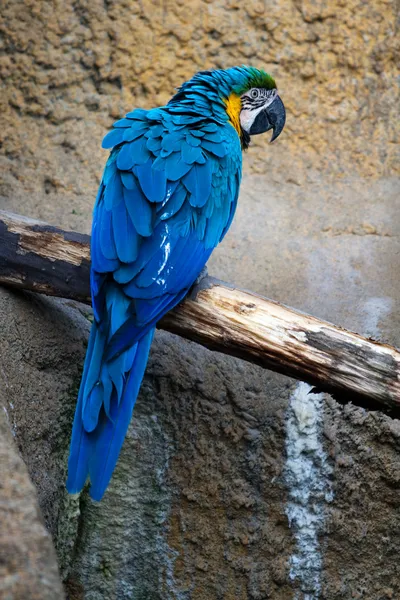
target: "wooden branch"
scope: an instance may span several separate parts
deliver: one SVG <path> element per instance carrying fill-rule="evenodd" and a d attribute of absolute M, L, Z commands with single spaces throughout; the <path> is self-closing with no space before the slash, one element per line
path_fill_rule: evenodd
<path fill-rule="evenodd" d="M 0 210 L 0 283 L 44 294 L 75 299 L 83 302 L 90 303 L 90 236 L 72 232 L 67 232 L 42 222 Z"/>
<path fill-rule="evenodd" d="M 238 357 L 264 367 L 316 385 L 321 390 L 340 393 L 342 397 L 365 406 L 379 407 L 384 410 L 400 412 L 400 353 L 395 348 L 367 339 L 315 318 L 209 277 L 205 277 L 193 288 L 185 300 L 158 323 L 159 327 L 199 343 L 208 348 Z M 90 303 L 89 279 L 90 255 L 88 236 L 62 230 L 37 221 L 0 211 L 0 283 L 50 295 L 66 297 Z"/>

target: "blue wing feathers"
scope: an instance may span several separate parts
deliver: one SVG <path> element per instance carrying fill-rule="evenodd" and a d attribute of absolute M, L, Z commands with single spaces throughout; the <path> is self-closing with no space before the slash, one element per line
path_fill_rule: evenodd
<path fill-rule="evenodd" d="M 120 452 L 143 376 L 156 323 L 169 310 L 182 300 L 229 227 L 235 211 L 241 174 L 241 155 L 239 139 L 233 127 L 210 119 L 210 94 L 204 94 L 204 114 L 199 114 L 187 106 L 184 110 L 173 104 L 163 108 L 149 110 L 136 109 L 114 124 L 114 128 L 103 140 L 103 148 L 113 148 L 105 168 L 93 215 L 91 288 L 95 322 L 91 331 L 78 400 L 72 435 L 67 487 L 70 492 L 79 492 L 89 476 L 91 482 L 90 495 L 97 500 L 101 499 L 110 479 Z"/>
<path fill-rule="evenodd" d="M 151 235 L 153 231 L 152 223 L 153 219 L 153 209 L 151 205 L 147 200 L 136 181 L 132 189 L 123 188 L 123 194 L 125 205 L 134 226 L 138 234 L 144 237 L 147 237 Z"/>
<path fill-rule="evenodd" d="M 98 249 L 103 257 L 108 261 L 115 261 L 117 258 L 117 254 L 114 239 L 113 226 L 111 213 L 107 214 L 106 208 L 104 208 L 98 212 L 98 220 L 96 223 L 96 227 L 99 231 L 99 238 L 98 240 L 99 244 Z"/>
<path fill-rule="evenodd" d="M 106 419 L 100 434 L 97 438 L 95 449 L 91 456 L 89 470 L 91 482 L 91 495 L 94 500 L 101 500 L 115 467 L 131 418 L 133 409 L 146 366 L 151 343 L 154 333 L 154 329 L 146 334 L 136 346 L 134 361 L 131 371 L 128 375 L 123 394 L 119 403 L 114 402 L 111 411 L 111 419 Z"/>
<path fill-rule="evenodd" d="M 70 493 L 76 493 L 80 491 L 84 485 L 88 475 L 89 461 L 91 449 L 90 434 L 84 429 L 82 416 L 84 400 L 84 390 L 88 371 L 92 361 L 97 362 L 101 361 L 101 356 L 94 354 L 94 348 L 98 330 L 95 323 L 91 331 L 86 355 L 82 378 L 79 392 L 72 433 L 68 466 L 68 471 L 67 488 Z"/>
<path fill-rule="evenodd" d="M 227 155 L 227 148 L 225 144 L 221 143 L 216 143 L 212 142 L 205 138 L 202 142 L 202 148 L 208 151 L 212 154 L 221 158 Z"/>
<path fill-rule="evenodd" d="M 198 138 L 198 137 L 194 135 L 194 131 L 192 130 L 191 130 L 187 132 L 186 137 L 186 143 L 193 147 L 198 147 L 202 145 L 202 140 Z"/>
<path fill-rule="evenodd" d="M 133 173 L 130 171 L 121 171 L 120 174 L 122 183 L 125 188 L 130 189 L 135 189 L 136 185 L 136 182 Z"/>
<path fill-rule="evenodd" d="M 165 129 L 163 125 L 161 124 L 154 124 L 148 132 L 148 137 L 151 138 L 160 138 L 160 147 L 161 145 L 161 137 Z"/>
<path fill-rule="evenodd" d="M 114 128 L 127 128 L 132 126 L 132 120 L 128 118 L 124 118 L 114 122 L 113 127 Z"/>
<path fill-rule="evenodd" d="M 196 164 L 192 167 L 188 174 L 182 179 L 185 186 L 190 193 L 189 198 L 189 203 L 194 207 L 203 207 L 206 203 L 210 195 L 212 178 L 212 161 L 208 160 L 204 165 Z"/>
<path fill-rule="evenodd" d="M 130 216 L 129 216 L 124 202 L 120 202 L 112 211 L 112 216 L 113 230 L 116 250 L 120 262 L 126 263 L 130 263 L 135 261 L 137 257 L 139 248 L 139 240 L 137 232 L 132 223 Z"/>
<path fill-rule="evenodd" d="M 191 145 L 185 141 L 182 141 L 181 154 L 182 152 L 182 159 L 189 165 L 194 163 L 201 159 L 202 155 L 202 148 L 198 146 Z"/>
<path fill-rule="evenodd" d="M 109 182 L 105 185 L 104 198 L 104 203 L 107 210 L 111 210 L 114 206 L 120 203 L 122 198 L 122 184 L 121 177 L 119 173 L 115 171 L 110 178 Z"/>
<path fill-rule="evenodd" d="M 156 153 L 160 151 L 161 147 L 161 139 L 157 137 L 156 138 L 152 138 L 150 137 L 147 141 L 146 145 L 149 150 L 154 153 Z"/>
<path fill-rule="evenodd" d="M 109 149 L 119 144 L 123 141 L 123 138 L 124 130 L 116 129 L 114 129 L 107 134 L 103 140 L 102 144 L 102 148 L 107 149 Z"/>
<path fill-rule="evenodd" d="M 149 111 L 144 109 L 143 109 L 138 108 L 133 111 L 127 113 L 126 117 L 132 120 L 136 120 L 143 121 L 146 117 Z"/>
<path fill-rule="evenodd" d="M 133 141 L 132 143 L 127 143 L 123 145 L 118 154 L 117 159 L 117 165 L 118 169 L 122 170 L 126 170 L 128 171 L 133 167 L 134 163 L 134 158 L 132 150 Z"/>
<path fill-rule="evenodd" d="M 130 129 L 125 129 L 123 134 L 123 138 L 122 138 L 124 142 L 130 142 L 135 140 L 140 137 L 146 132 L 147 128 L 146 124 L 142 122 L 139 126 L 133 127 L 128 128 Z"/>
<path fill-rule="evenodd" d="M 146 164 L 137 167 L 136 172 L 140 185 L 144 194 L 148 201 L 158 203 L 164 200 L 166 193 L 166 189 L 167 179 L 165 171 L 153 169 L 151 159 Z"/>
<path fill-rule="evenodd" d="M 189 234 L 193 221 L 193 212 L 189 203 L 184 201 L 180 209 L 168 219 L 167 223 L 169 224 L 171 230 L 181 237 L 185 237 Z"/>
<path fill-rule="evenodd" d="M 165 169 L 167 162 L 166 158 L 160 155 L 154 160 L 153 165 L 153 169 L 164 170 L 166 170 Z"/>
<path fill-rule="evenodd" d="M 166 175 L 169 180 L 174 181 L 180 179 L 189 172 L 192 167 L 192 165 L 185 162 L 180 151 L 171 154 L 168 158 L 165 163 L 165 171 Z"/>
<path fill-rule="evenodd" d="M 171 195 L 167 202 L 162 204 L 158 213 L 158 218 L 161 220 L 165 220 L 169 219 L 173 216 L 179 211 L 183 204 L 187 196 L 187 191 L 185 187 L 180 185 Z"/>

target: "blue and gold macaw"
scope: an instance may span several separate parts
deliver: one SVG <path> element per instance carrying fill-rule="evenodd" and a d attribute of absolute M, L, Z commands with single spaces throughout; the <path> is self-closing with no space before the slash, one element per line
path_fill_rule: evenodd
<path fill-rule="evenodd" d="M 144 373 L 157 321 L 183 299 L 205 265 L 211 253 L 227 232 L 235 213 L 241 178 L 242 150 L 247 148 L 252 135 L 273 129 L 272 142 L 281 132 L 285 123 L 285 110 L 272 77 L 261 70 L 244 66 L 221 70 L 200 72 L 182 86 L 166 106 L 148 110 L 136 109 L 114 124 L 114 129 L 104 138 L 103 147 L 111 150 L 102 179 L 94 208 L 91 249 L 91 287 L 94 316 L 78 398 L 71 443 L 67 488 L 72 494 L 80 491 L 89 477 L 91 482 L 90 495 L 95 501 L 102 498 L 111 477 L 121 449 Z"/>

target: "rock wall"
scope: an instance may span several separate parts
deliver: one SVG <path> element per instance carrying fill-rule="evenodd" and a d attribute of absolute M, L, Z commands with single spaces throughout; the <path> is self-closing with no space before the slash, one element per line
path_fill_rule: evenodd
<path fill-rule="evenodd" d="M 9 386 L 8 378 L 6 375 L 2 382 L 4 387 L 0 392 L 0 463 L 1 471 L 0 494 L 0 597 L 9 600 L 51 600 L 64 598 L 63 591 L 51 538 L 43 522 L 39 509 L 35 489 L 30 480 L 27 469 L 14 443 L 12 432 L 14 425 L 10 420 L 13 416 L 12 392 Z"/>
<path fill-rule="evenodd" d="M 73 225 L 78 228 L 87 225 L 94 193 L 105 157 L 98 142 L 112 122 L 132 107 L 160 105 L 168 101 L 177 86 L 201 69 L 247 63 L 267 68 L 276 78 L 289 115 L 283 140 L 270 153 L 266 139 L 254 141 L 258 149 L 248 154 L 247 167 L 255 172 L 268 173 L 273 180 L 303 182 L 309 169 L 340 176 L 351 168 L 352 172 L 370 176 L 389 175 L 398 165 L 399 122 L 398 118 L 399 91 L 396 83 L 400 43 L 397 26 L 398 6 L 396 0 L 333 0 L 327 3 L 320 0 L 239 1 L 175 0 L 130 2 L 123 0 L 14 0 L 3 3 L 0 25 L 2 40 L 0 71 L 3 87 L 0 100 L 3 183 L 3 193 L 16 199 L 30 193 L 30 212 L 47 215 L 41 204 L 43 193 L 56 204 L 65 196 L 74 212 Z M 53 219 L 60 223 L 64 211 L 54 208 Z"/>
<path fill-rule="evenodd" d="M 399 223 L 398 118 L 396 3 L 343 1 L 230 2 L 28 1 L 3 2 L 0 21 L 2 35 L 0 116 L 1 156 L 0 207 L 89 232 L 92 205 L 106 153 L 100 149 L 100 140 L 112 121 L 132 107 L 165 103 L 178 85 L 199 69 L 245 63 L 263 66 L 275 75 L 289 113 L 285 131 L 273 147 L 260 139 L 248 150 L 239 207 L 232 230 L 211 258 L 209 269 L 214 275 L 367 335 L 400 345 Z M 69 600 L 135 599 L 222 600 L 351 599 L 380 600 L 400 597 L 399 577 L 400 431 L 398 421 L 348 405 L 344 409 L 328 396 L 309 393 L 309 387 L 231 358 L 221 356 L 165 333 L 157 333 L 135 414 L 112 484 L 101 504 L 92 503 L 85 492 L 79 498 L 66 495 L 64 485 L 69 436 L 91 317 L 86 306 L 2 290 L 0 294 L 0 380 L 5 391 L 1 395 L 18 446 L 37 489 L 42 514 L 56 546 L 60 569 Z M 53 598 L 63 597 L 55 577 Z"/>

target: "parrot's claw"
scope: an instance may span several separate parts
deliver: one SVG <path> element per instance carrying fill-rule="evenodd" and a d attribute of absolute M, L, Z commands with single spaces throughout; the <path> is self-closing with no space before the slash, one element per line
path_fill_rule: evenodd
<path fill-rule="evenodd" d="M 204 278 L 208 277 L 208 269 L 206 265 L 205 265 L 199 274 L 194 283 L 192 287 L 197 286 L 201 283 Z"/>

